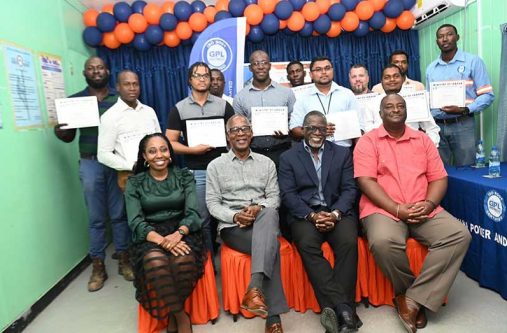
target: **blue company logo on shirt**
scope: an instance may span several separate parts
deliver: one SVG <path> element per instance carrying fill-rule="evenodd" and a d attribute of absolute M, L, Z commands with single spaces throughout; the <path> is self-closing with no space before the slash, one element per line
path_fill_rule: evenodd
<path fill-rule="evenodd" d="M 460 73 L 464 73 L 465 69 L 465 66 L 461 65 L 457 68 L 457 71 Z"/>
<path fill-rule="evenodd" d="M 220 38 L 212 38 L 206 42 L 202 50 L 201 58 L 213 68 L 217 68 L 223 72 L 229 68 L 231 64 L 233 59 L 231 46 L 224 40 Z"/>
<path fill-rule="evenodd" d="M 491 219 L 496 222 L 500 222 L 504 218 L 505 212 L 505 205 L 503 197 L 495 190 L 491 190 L 486 193 L 484 200 L 484 209 L 487 216 Z"/>

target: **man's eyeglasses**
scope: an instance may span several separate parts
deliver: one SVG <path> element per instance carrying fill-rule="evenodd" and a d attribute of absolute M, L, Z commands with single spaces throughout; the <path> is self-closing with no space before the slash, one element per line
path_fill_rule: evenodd
<path fill-rule="evenodd" d="M 235 135 L 240 133 L 241 132 L 247 134 L 248 134 L 252 131 L 251 126 L 242 126 L 240 127 L 233 127 L 228 130 L 229 133 Z"/>
<path fill-rule="evenodd" d="M 326 72 L 327 72 L 333 69 L 333 67 L 331 66 L 327 66 L 323 67 L 318 67 L 314 68 L 310 71 L 315 72 L 321 73 L 325 71 Z"/>
<path fill-rule="evenodd" d="M 312 133 L 318 132 L 325 135 L 327 132 L 327 127 L 308 126 L 307 126 L 303 126 L 304 130 L 309 132 Z"/>
<path fill-rule="evenodd" d="M 269 64 L 269 61 L 264 60 L 262 61 L 253 61 L 251 64 L 252 66 L 257 67 L 262 66 L 260 65 L 265 66 Z"/>
<path fill-rule="evenodd" d="M 210 79 L 210 75 L 206 73 L 206 74 L 193 73 L 192 76 L 192 78 L 199 80 L 204 79 L 204 80 L 208 80 Z"/>

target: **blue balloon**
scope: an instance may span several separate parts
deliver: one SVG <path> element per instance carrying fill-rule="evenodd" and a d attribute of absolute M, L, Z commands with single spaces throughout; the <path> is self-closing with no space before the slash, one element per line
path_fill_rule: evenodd
<path fill-rule="evenodd" d="M 98 14 L 97 19 L 97 21 L 96 19 L 98 29 L 103 32 L 109 32 L 113 31 L 116 25 L 116 20 L 112 14 L 105 12 Z"/>
<path fill-rule="evenodd" d="M 314 30 L 321 34 L 324 34 L 328 32 L 331 26 L 331 19 L 326 15 L 320 15 L 317 20 L 313 23 L 313 26 Z"/>
<path fill-rule="evenodd" d="M 149 25 L 144 34 L 146 39 L 149 43 L 153 45 L 157 45 L 162 42 L 164 36 L 164 32 L 163 31 L 160 27 L 159 25 Z"/>
<path fill-rule="evenodd" d="M 165 13 L 161 15 L 160 19 L 159 24 L 162 29 L 166 31 L 171 31 L 175 29 L 177 25 L 178 21 L 178 20 L 173 14 L 169 13 Z"/>
<path fill-rule="evenodd" d="M 351 11 L 355 9 L 358 3 L 358 1 L 356 0 L 341 0 L 341 4 L 345 7 L 347 11 Z"/>
<path fill-rule="evenodd" d="M 294 9 L 290 1 L 281 1 L 276 5 L 275 10 L 275 14 L 279 19 L 284 20 L 288 19 L 291 16 Z"/>
<path fill-rule="evenodd" d="M 132 9 L 131 8 L 127 3 L 123 2 L 119 2 L 114 5 L 113 9 L 114 15 L 118 21 L 123 22 L 127 22 L 129 17 L 132 13 Z"/>
<path fill-rule="evenodd" d="M 140 51 L 146 51 L 150 49 L 151 47 L 150 43 L 146 40 L 145 35 L 144 33 L 140 34 L 136 34 L 136 35 L 132 43 L 135 48 Z"/>
<path fill-rule="evenodd" d="M 192 39 L 192 37 L 189 38 L 181 41 L 181 45 L 186 46 L 192 45 L 193 44 Z"/>
<path fill-rule="evenodd" d="M 191 5 L 194 13 L 195 12 L 203 13 L 206 7 L 206 4 L 202 1 L 198 0 L 194 0 Z"/>
<path fill-rule="evenodd" d="M 94 27 L 86 27 L 83 32 L 83 39 L 87 45 L 92 46 L 90 47 L 95 47 L 99 46 L 102 41 L 102 34 L 100 30 L 98 28 Z"/>
<path fill-rule="evenodd" d="M 181 21 L 188 21 L 189 18 L 193 12 L 192 6 L 187 2 L 183 1 L 177 1 L 174 7 L 174 15 Z"/>
<path fill-rule="evenodd" d="M 246 7 L 246 5 L 244 1 L 242 0 L 231 0 L 229 3 L 228 7 L 229 11 L 233 17 L 238 17 L 243 16 L 243 13 Z"/>
<path fill-rule="evenodd" d="M 353 33 L 356 37 L 362 37 L 367 35 L 369 31 L 369 26 L 367 22 L 365 21 L 360 21 L 359 25 Z"/>
<path fill-rule="evenodd" d="M 386 17 L 393 18 L 397 18 L 402 12 L 404 8 L 401 0 L 389 0 L 384 7 L 383 11 Z"/>
<path fill-rule="evenodd" d="M 244 1 L 247 6 L 251 4 L 257 4 L 257 0 L 244 0 Z"/>
<path fill-rule="evenodd" d="M 225 19 L 230 18 L 232 17 L 231 13 L 230 13 L 227 11 L 221 10 L 223 11 L 218 11 L 215 16 L 215 22 Z"/>
<path fill-rule="evenodd" d="M 283 31 L 285 34 L 290 36 L 295 34 L 296 32 L 293 31 L 288 28 L 285 28 Z"/>
<path fill-rule="evenodd" d="M 131 5 L 132 12 L 135 13 L 143 14 L 144 7 L 148 4 L 146 2 L 141 0 L 136 0 L 138 1 L 134 1 Z"/>
<path fill-rule="evenodd" d="M 259 26 L 251 26 L 250 31 L 248 35 L 249 40 L 254 43 L 256 43 L 261 42 L 264 38 L 264 34 L 262 30 Z"/>
<path fill-rule="evenodd" d="M 381 12 L 375 12 L 373 16 L 370 18 L 369 23 L 370 27 L 374 28 L 375 29 L 380 29 L 384 26 L 386 22 L 386 18 L 384 14 Z"/>
<path fill-rule="evenodd" d="M 305 0 L 289 0 L 293 7 L 293 10 L 299 10 L 303 7 L 306 2 Z"/>
<path fill-rule="evenodd" d="M 190 39 L 192 44 L 194 44 L 197 40 L 201 33 L 199 32 L 194 32 L 192 35 L 191 39 Z"/>
<path fill-rule="evenodd" d="M 313 24 L 310 22 L 305 22 L 304 27 L 299 32 L 300 36 L 305 37 L 310 37 L 312 34 L 314 29 L 313 28 Z"/>
<path fill-rule="evenodd" d="M 328 11 L 328 16 L 334 21 L 341 21 L 344 16 L 347 10 L 346 9 L 344 5 L 340 3 L 336 3 L 331 6 L 330 7 Z"/>
<path fill-rule="evenodd" d="M 415 5 L 417 1 L 415 0 L 402 0 L 404 8 L 404 10 L 409 10 Z"/>
<path fill-rule="evenodd" d="M 269 15 L 265 15 L 260 25 L 260 26 L 264 33 L 268 35 L 272 35 L 278 32 L 280 23 L 278 18 L 273 14 L 267 14 Z"/>

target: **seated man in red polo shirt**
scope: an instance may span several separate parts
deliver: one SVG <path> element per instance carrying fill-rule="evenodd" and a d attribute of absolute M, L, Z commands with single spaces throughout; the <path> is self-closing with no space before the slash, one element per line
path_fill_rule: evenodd
<path fill-rule="evenodd" d="M 395 302 L 399 317 L 408 332 L 416 332 L 417 328 L 423 328 L 426 324 L 425 308 L 435 312 L 439 309 L 457 274 L 471 239 L 470 235 L 465 226 L 438 205 L 447 190 L 447 175 L 437 150 L 428 136 L 405 125 L 406 115 L 406 103 L 399 94 L 389 94 L 381 101 L 380 112 L 383 124 L 360 138 L 354 152 L 354 175 L 363 194 L 360 201 L 360 219 L 368 239 L 369 246 L 377 264 L 393 284 L 395 295 Z M 420 275 L 416 278 L 411 271 L 406 253 L 406 239 L 412 237 L 429 248 L 429 252 L 424 262 Z"/>

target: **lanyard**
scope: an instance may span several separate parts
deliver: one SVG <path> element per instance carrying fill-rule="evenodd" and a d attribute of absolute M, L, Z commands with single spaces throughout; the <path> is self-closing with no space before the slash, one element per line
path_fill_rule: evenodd
<path fill-rule="evenodd" d="M 316 93 L 318 99 L 321 105 L 325 115 L 327 115 L 329 113 L 331 100 L 334 92 L 335 91 L 331 92 L 330 96 L 329 97 L 327 111 L 326 111 L 318 93 Z"/>

